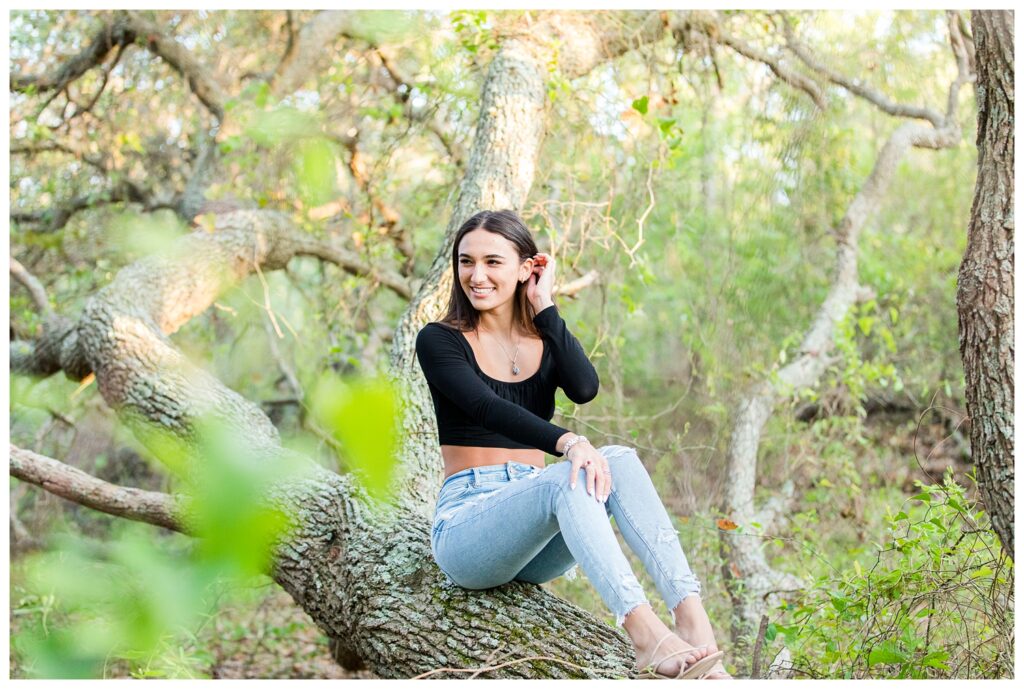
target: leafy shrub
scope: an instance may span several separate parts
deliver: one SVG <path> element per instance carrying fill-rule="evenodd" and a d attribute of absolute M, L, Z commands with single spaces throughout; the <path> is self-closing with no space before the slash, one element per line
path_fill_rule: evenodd
<path fill-rule="evenodd" d="M 896 512 L 886 515 L 889 532 L 887 543 L 877 544 L 876 561 L 866 568 L 856 559 L 851 569 L 819 577 L 799 601 L 783 603 L 779 621 L 769 625 L 765 638 L 768 643 L 780 638 L 791 653 L 791 669 L 799 675 L 835 678 L 991 678 L 1012 676 L 1013 568 L 983 514 L 968 498 L 964 489 L 947 474 L 942 485 L 916 484 L 922 489 Z"/>

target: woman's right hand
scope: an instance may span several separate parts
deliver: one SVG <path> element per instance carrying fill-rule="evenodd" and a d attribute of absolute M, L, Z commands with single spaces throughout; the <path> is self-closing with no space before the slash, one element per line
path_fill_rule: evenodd
<path fill-rule="evenodd" d="M 589 442 L 580 442 L 573 445 L 566 455 L 571 464 L 570 473 L 570 489 L 575 489 L 580 467 L 586 470 L 587 493 L 594 496 L 597 501 L 605 503 L 612 489 L 612 478 L 608 462 Z"/>

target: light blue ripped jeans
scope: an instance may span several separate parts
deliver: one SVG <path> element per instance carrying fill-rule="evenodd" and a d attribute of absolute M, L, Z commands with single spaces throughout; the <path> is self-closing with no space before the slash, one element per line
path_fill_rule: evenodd
<path fill-rule="evenodd" d="M 449 476 L 443 484 L 437 502 L 431 541 L 433 554 L 442 571 L 456 584 L 467 589 L 487 589 L 515 580 L 540 584 L 565 574 L 578 563 L 620 625 L 629 612 L 648 601 L 617 540 L 608 516 L 613 516 L 627 544 L 641 560 L 671 611 L 688 595 L 700 592 L 700 584 L 689 566 L 669 517 L 645 469 L 633 448 L 606 445 L 598 450 L 608 460 L 614 485 L 607 502 L 603 504 L 587 493 L 585 472 L 581 468 L 575 490 L 569 487 L 570 462 L 564 460 L 541 469 L 517 462 L 467 469 Z"/>

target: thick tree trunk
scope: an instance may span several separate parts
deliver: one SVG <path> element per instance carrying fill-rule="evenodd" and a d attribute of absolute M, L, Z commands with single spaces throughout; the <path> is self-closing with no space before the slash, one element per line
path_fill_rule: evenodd
<path fill-rule="evenodd" d="M 971 420 L 971 445 L 980 489 L 994 529 L 1010 557 L 1014 555 L 1014 389 L 1013 385 L 1014 357 L 1013 289 L 1014 285 L 1014 114 L 1013 11 L 973 11 L 971 21 L 976 50 L 978 123 L 977 141 L 978 155 L 977 177 L 965 255 L 959 271 L 957 297 L 960 349 L 965 371 L 967 410 Z"/>

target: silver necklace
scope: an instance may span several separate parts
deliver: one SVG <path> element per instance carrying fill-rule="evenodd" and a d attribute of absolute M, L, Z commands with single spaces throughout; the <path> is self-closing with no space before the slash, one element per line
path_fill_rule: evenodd
<path fill-rule="evenodd" d="M 496 340 L 505 354 L 511 361 L 511 371 L 513 375 L 517 375 L 520 373 L 520 369 L 517 364 L 517 362 L 519 347 L 518 342 L 515 347 L 514 355 L 510 356 L 507 350 L 501 341 L 496 339 Z"/>

